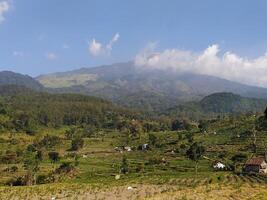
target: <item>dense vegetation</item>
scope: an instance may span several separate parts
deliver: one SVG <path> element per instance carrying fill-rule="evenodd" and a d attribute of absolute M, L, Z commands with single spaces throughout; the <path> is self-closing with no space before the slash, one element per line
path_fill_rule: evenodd
<path fill-rule="evenodd" d="M 191 102 L 180 104 L 174 107 L 168 108 L 164 113 L 170 116 L 179 116 L 182 118 L 189 118 L 193 120 L 207 119 L 225 116 L 233 115 L 237 115 L 250 113 L 261 113 L 267 105 L 267 100 L 263 99 L 259 99 L 242 97 L 238 95 L 231 93 L 215 93 L 205 97 L 198 102 Z"/>
<path fill-rule="evenodd" d="M 1 96 L 0 101 L 0 170 L 2 174 L 0 178 L 0 185 L 9 186 L 15 186 L 38 185 L 54 183 L 63 183 L 95 185 L 124 185 L 130 183 L 137 183 L 179 185 L 183 187 L 195 187 L 203 185 L 235 183 L 237 179 L 250 184 L 266 184 L 267 180 L 264 176 L 247 174 L 242 171 L 245 161 L 253 156 L 267 156 L 267 110 L 263 113 L 266 104 L 266 100 L 246 98 L 229 93 L 219 93 L 208 96 L 198 102 L 185 103 L 161 113 L 139 112 L 124 108 L 102 99 L 76 94 L 54 94 L 43 92 L 37 92 L 22 86 L 6 85 L 0 87 Z M 213 165 L 221 161 L 226 167 L 222 170 L 215 169 Z"/>
<path fill-rule="evenodd" d="M 115 106 L 104 100 L 98 98 L 78 95 L 62 94 L 53 94 L 33 92 L 27 94 L 22 94 L 10 96 L 10 95 L 5 96 L 1 101 L 2 126 L 9 128 L 13 128 L 17 130 L 30 129 L 36 126 L 57 127 L 65 125 L 91 125 L 98 128 L 111 128 L 116 125 L 115 123 L 121 119 L 130 119 L 139 118 L 138 114 L 128 110 Z"/>

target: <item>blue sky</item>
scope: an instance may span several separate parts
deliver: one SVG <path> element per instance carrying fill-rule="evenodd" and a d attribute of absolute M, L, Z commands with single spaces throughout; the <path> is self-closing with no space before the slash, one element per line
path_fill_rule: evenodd
<path fill-rule="evenodd" d="M 167 49 L 178 49 L 196 52 L 201 52 L 213 44 L 218 44 L 222 52 L 230 51 L 247 58 L 254 58 L 263 55 L 267 52 L 267 1 L 261 0 L 225 0 L 221 1 L 207 0 L 107 0 L 6 0 L 0 0 L 0 70 L 10 70 L 34 76 L 41 74 L 74 69 L 131 60 L 151 42 L 157 42 L 157 51 L 163 51 Z M 95 51 L 90 53 L 90 46 L 94 39 L 95 43 L 92 47 Z M 8 4 L 8 8 L 2 6 L 4 1 Z"/>

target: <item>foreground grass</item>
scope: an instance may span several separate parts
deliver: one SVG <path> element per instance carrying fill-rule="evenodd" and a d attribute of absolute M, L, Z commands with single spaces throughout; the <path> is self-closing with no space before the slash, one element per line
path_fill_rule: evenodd
<path fill-rule="evenodd" d="M 224 200 L 233 199 L 247 199 L 264 200 L 267 196 L 267 189 L 266 185 L 256 184 L 251 185 L 246 183 L 242 184 L 234 183 L 228 184 L 224 183 L 220 184 L 217 183 L 209 184 L 210 183 L 187 186 L 182 186 L 177 179 L 177 184 L 162 184 L 158 185 L 152 184 L 129 184 L 113 186 L 94 186 L 86 184 L 74 184 L 69 183 L 41 185 L 28 187 L 0 187 L 0 195 L 3 200 L 29 199 L 33 200 L 42 199 L 71 199 L 107 199 L 111 200 L 134 199 L 146 199 L 153 200 L 174 199 L 189 200 L 193 199 L 204 200 L 211 199 L 209 200 L 218 199 Z"/>

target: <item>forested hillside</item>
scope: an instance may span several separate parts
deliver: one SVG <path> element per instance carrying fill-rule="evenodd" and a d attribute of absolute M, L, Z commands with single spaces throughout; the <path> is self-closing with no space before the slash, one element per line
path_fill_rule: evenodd
<path fill-rule="evenodd" d="M 173 116 L 188 117 L 192 119 L 197 119 L 199 120 L 203 118 L 207 119 L 216 117 L 220 115 L 236 115 L 250 113 L 261 113 L 267 105 L 267 100 L 263 99 L 259 99 L 242 97 L 238 95 L 231 93 L 216 93 L 205 97 L 198 102 L 190 102 L 184 103 L 168 109 L 164 113 Z"/>
<path fill-rule="evenodd" d="M 52 94 L 35 92 L 28 90 L 29 93 L 24 93 L 12 94 L 12 92 L 17 91 L 24 92 L 15 87 L 8 87 L 13 89 L 11 90 L 4 90 L 6 95 L 1 97 L 1 126 L 10 129 L 26 130 L 28 131 L 35 129 L 39 126 L 56 127 L 67 125 L 80 125 L 84 124 L 93 126 L 99 128 L 112 128 L 116 126 L 119 121 L 136 119 L 141 118 L 139 114 L 135 112 L 116 106 L 109 102 L 98 98 L 79 95 L 71 94 Z"/>

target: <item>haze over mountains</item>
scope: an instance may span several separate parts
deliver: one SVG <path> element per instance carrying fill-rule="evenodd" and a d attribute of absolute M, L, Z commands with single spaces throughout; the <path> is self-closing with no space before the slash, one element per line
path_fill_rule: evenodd
<path fill-rule="evenodd" d="M 171 70 L 151 69 L 136 67 L 133 62 L 129 62 L 90 68 L 82 68 L 78 70 L 42 75 L 34 79 L 29 76 L 5 71 L 0 73 L 0 85 L 13 85 L 24 86 L 33 90 L 55 93 L 75 93 L 99 97 L 109 100 L 119 105 L 140 110 L 159 112 L 179 113 L 186 112 L 186 116 L 194 112 L 204 113 L 207 112 L 224 113 L 258 111 L 262 110 L 266 104 L 267 94 L 267 89 L 238 83 L 212 76 L 202 75 L 190 73 L 179 73 Z M 7 92 L 7 86 L 1 88 L 0 92 Z M 13 93 L 19 90 L 12 88 Z"/>
<path fill-rule="evenodd" d="M 267 89 L 258 87 L 250 86 L 211 76 L 188 73 L 180 73 L 170 70 L 148 69 L 137 67 L 131 62 L 126 63 L 122 63 L 91 68 L 84 68 L 77 70 L 66 72 L 57 73 L 39 76 L 37 80 L 47 88 L 51 88 L 58 92 L 73 92 L 102 97 L 108 99 L 121 105 L 143 108 L 154 110 L 159 107 L 169 107 L 180 102 L 199 100 L 208 95 L 220 92 L 229 92 L 246 97 L 259 98 L 267 98 Z"/>

